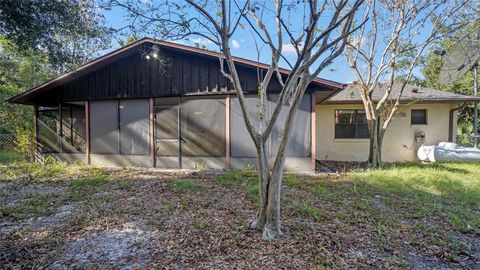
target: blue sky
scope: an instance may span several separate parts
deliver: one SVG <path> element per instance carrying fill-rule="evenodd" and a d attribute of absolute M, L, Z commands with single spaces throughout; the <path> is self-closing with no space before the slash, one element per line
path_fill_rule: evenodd
<path fill-rule="evenodd" d="M 257 53 L 251 32 L 243 29 L 238 28 L 231 41 L 231 48 L 233 55 L 257 61 Z M 350 82 L 354 80 L 354 76 L 347 65 L 343 57 L 344 56 L 339 56 L 333 63 L 320 74 L 320 77 L 339 82 L 344 83 Z M 117 29 L 124 27 L 129 24 L 126 11 L 116 8 L 109 11 L 103 11 L 108 25 Z M 190 39 L 181 41 L 183 44 L 192 45 L 196 42 L 206 46 L 209 50 L 216 50 L 215 45 L 203 38 L 191 37 Z M 267 48 L 262 48 L 260 62 L 269 62 L 270 53 Z M 294 52 L 287 49 L 284 54 L 290 61 L 294 60 Z M 112 42 L 112 50 L 119 47 L 118 43 L 115 39 Z M 288 68 L 288 66 L 284 62 L 279 64 L 283 67 Z M 158 38 L 159 37 L 151 36 L 150 37 Z M 140 38 L 144 36 L 139 36 Z"/>

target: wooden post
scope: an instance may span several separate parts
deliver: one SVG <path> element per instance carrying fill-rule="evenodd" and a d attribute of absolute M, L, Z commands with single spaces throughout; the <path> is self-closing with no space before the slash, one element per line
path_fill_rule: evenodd
<path fill-rule="evenodd" d="M 89 101 L 86 101 L 85 104 L 85 119 L 86 141 L 85 149 L 86 159 L 86 164 L 90 164 L 91 163 L 90 158 L 90 128 L 89 124 L 90 120 L 89 115 Z"/>
<path fill-rule="evenodd" d="M 315 171 L 316 163 L 316 99 L 315 92 L 312 92 L 310 96 L 311 98 L 311 162 L 312 170 Z"/>
<path fill-rule="evenodd" d="M 151 98 L 149 100 L 149 129 L 150 137 L 149 135 L 150 141 L 150 156 L 152 167 L 154 167 L 156 166 L 155 157 L 155 148 L 154 129 L 154 100 L 155 99 Z"/>
<path fill-rule="evenodd" d="M 226 122 L 225 126 L 226 132 L 226 156 L 225 161 L 226 169 L 230 169 L 230 107 L 231 99 L 230 95 L 227 95 L 226 98 Z"/>
<path fill-rule="evenodd" d="M 37 137 L 38 131 L 38 125 L 37 121 L 38 113 L 38 106 L 36 105 L 34 105 L 33 117 L 32 142 L 32 150 L 31 148 L 32 153 L 31 154 L 33 155 L 31 160 L 34 162 L 37 162 L 37 158 L 39 153 L 38 148 L 38 135 Z"/>

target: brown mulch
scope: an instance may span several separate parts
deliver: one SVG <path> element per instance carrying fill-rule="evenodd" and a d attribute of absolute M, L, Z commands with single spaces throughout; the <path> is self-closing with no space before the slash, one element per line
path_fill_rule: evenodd
<path fill-rule="evenodd" d="M 221 185 L 217 179 L 218 173 L 206 173 L 184 174 L 144 171 L 112 172 L 109 181 L 83 200 L 73 202 L 66 200 L 70 212 L 44 226 L 36 226 L 36 220 L 14 221 L 0 216 L 0 268 L 10 269 L 31 268 L 66 269 L 92 268 L 139 269 L 315 269 L 333 268 L 348 269 L 398 269 L 449 269 L 475 265 L 476 257 L 463 249 L 453 255 L 448 253 L 448 243 L 443 244 L 441 239 L 435 240 L 435 250 L 424 245 L 432 245 L 431 233 L 423 235 L 412 229 L 419 225 L 401 221 L 393 226 L 384 223 L 383 215 L 387 216 L 392 209 L 379 204 L 373 211 L 355 203 L 363 200 L 353 193 L 333 198 L 311 194 L 309 186 L 285 186 L 283 200 L 283 236 L 271 242 L 263 241 L 260 233 L 249 229 L 248 222 L 255 214 L 255 203 L 246 195 L 244 185 Z M 193 188 L 178 188 L 177 181 L 190 181 L 197 185 Z M 58 188 L 59 196 L 63 196 L 69 184 L 66 180 L 62 188 Z M 311 214 L 305 206 L 311 204 L 321 211 Z M 470 236 L 470 241 L 479 241 L 478 236 Z M 466 252 L 468 256 L 461 257 L 461 252 Z M 470 260 L 467 265 L 461 259 Z M 59 205 L 59 211 L 65 210 Z"/>

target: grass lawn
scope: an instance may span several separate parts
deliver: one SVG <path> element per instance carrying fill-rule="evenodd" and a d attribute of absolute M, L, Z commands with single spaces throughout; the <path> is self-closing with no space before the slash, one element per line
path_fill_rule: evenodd
<path fill-rule="evenodd" d="M 16 161 L 20 161 L 26 159 L 25 154 L 22 154 L 15 151 L 0 151 L 0 164 L 4 164 L 11 163 Z"/>
<path fill-rule="evenodd" d="M 335 177 L 317 176 L 285 175 L 282 201 L 283 237 L 271 242 L 262 241 L 260 233 L 248 229 L 248 220 L 254 216 L 257 197 L 256 177 L 250 172 L 205 172 L 179 173 L 132 169 L 103 169 L 89 166 L 57 164 L 44 165 L 19 163 L 0 167 L 0 265 L 15 268 L 121 268 L 129 266 L 136 268 L 221 268 L 250 269 L 303 268 L 322 269 L 326 268 L 437 269 L 461 268 L 478 269 L 480 264 L 480 164 L 394 164 L 379 170 L 348 172 Z"/>

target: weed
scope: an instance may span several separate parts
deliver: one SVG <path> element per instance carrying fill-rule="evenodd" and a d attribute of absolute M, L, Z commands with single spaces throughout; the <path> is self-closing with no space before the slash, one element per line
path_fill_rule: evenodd
<path fill-rule="evenodd" d="M 202 230 L 206 228 L 208 225 L 203 221 L 199 221 L 195 223 L 195 228 Z"/>
<path fill-rule="evenodd" d="M 118 182 L 118 185 L 117 185 L 120 190 L 130 190 L 132 188 L 132 184 L 128 181 L 126 180 L 122 180 Z"/>
<path fill-rule="evenodd" d="M 296 214 L 306 218 L 311 218 L 315 220 L 316 221 L 320 221 L 324 219 L 325 219 L 325 214 L 320 211 L 319 209 L 314 206 L 312 202 L 306 202 L 301 204 L 297 203 L 294 203 L 293 208 L 293 210 Z"/>
<path fill-rule="evenodd" d="M 202 188 L 203 186 L 191 180 L 187 179 L 183 179 L 175 182 L 174 185 L 176 189 L 185 190 L 194 190 Z"/>

